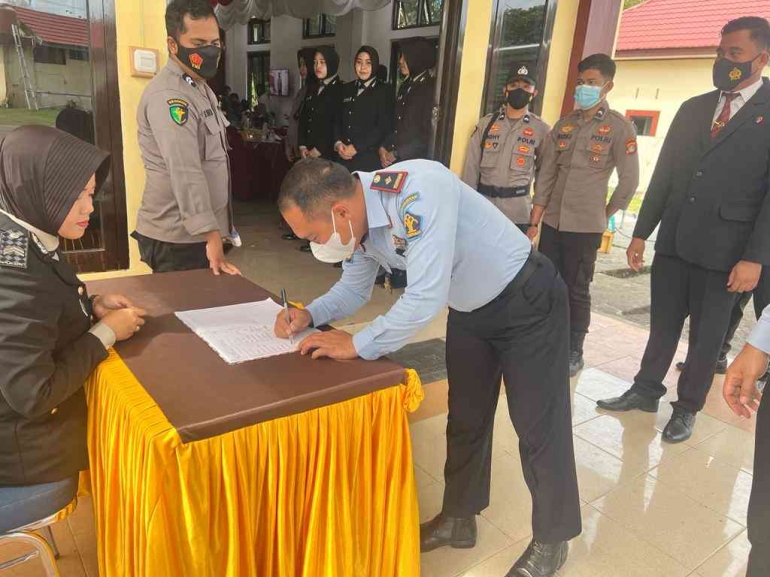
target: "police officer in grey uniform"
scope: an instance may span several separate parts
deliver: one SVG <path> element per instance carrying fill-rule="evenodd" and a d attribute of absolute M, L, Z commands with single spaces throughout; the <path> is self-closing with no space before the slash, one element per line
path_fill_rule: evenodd
<path fill-rule="evenodd" d="M 204 80 L 215 76 L 221 53 L 219 29 L 213 10 L 207 0 L 174 0 L 166 9 L 169 56 L 168 65 L 149 83 L 142 96 L 137 115 L 139 144 L 146 172 L 145 189 L 133 237 L 138 241 L 142 260 L 156 272 L 211 268 L 214 273 L 241 274 L 224 256 L 223 238 L 229 239 L 237 246 L 241 244 L 232 224 L 229 164 L 225 129 L 229 124 L 220 111 L 216 97 Z"/>
<path fill-rule="evenodd" d="M 610 216 L 627 207 L 636 191 L 639 181 L 639 166 L 635 126 L 621 114 L 609 108 L 606 98 L 613 85 L 616 65 L 608 55 L 594 54 L 580 62 L 575 98 L 578 109 L 558 122 L 543 146 L 540 170 L 536 181 L 529 235 L 534 240 L 541 217 L 543 222 L 539 249 L 553 261 L 568 286 L 570 301 L 571 344 L 569 373 L 573 376 L 583 368 L 583 343 L 590 324 L 591 302 L 590 293 L 597 253 Z M 608 203 L 607 196 L 609 179 L 614 169 L 618 170 L 619 182 Z"/>
<path fill-rule="evenodd" d="M 531 187 L 537 166 L 540 148 L 551 128 L 544 121 L 528 110 L 529 104 L 537 94 L 533 71 L 528 63 L 515 63 L 503 91 L 506 100 L 500 110 L 481 118 L 471 139 L 462 178 L 464 182 L 484 195 L 524 232 L 528 229 L 531 210 Z"/>
<path fill-rule="evenodd" d="M 297 235 L 310 240 L 314 256 L 325 262 L 345 261 L 341 280 L 331 290 L 302 309 L 290 309 L 290 325 L 283 313 L 276 318 L 276 334 L 284 338 L 311 325 L 321 325 L 348 317 L 369 300 L 379 267 L 407 269 L 410 281 L 397 304 L 354 336 L 335 330 L 312 335 L 300 343 L 301 353 L 343 360 L 360 357 L 371 361 L 402 347 L 449 305 L 446 352 L 449 384 L 449 405 L 444 503 L 440 514 L 421 527 L 421 550 L 428 551 L 443 546 L 474 547 L 477 536 L 475 516 L 488 507 L 492 458 L 492 430 L 503 375 L 507 392 L 508 408 L 519 436 L 522 467 L 533 501 L 533 541 L 508 575 L 546 577 L 554 575 L 567 558 L 567 541 L 579 534 L 581 526 L 572 437 L 568 368 L 567 290 L 551 262 L 534 250 L 526 237 L 503 214 L 441 164 L 421 159 L 394 164 L 389 171 L 350 173 L 338 164 L 319 159 L 301 161 L 290 170 L 282 185 L 278 208 Z"/>

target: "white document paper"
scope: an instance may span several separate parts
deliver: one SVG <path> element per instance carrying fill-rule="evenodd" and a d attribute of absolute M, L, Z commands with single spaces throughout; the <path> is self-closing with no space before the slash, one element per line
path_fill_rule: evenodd
<path fill-rule="evenodd" d="M 196 334 L 204 340 L 227 364 L 236 364 L 258 359 L 295 352 L 299 343 L 306 337 L 318 331 L 314 329 L 308 329 L 298 334 L 293 335 L 293 343 L 288 339 L 281 339 L 274 335 L 274 327 L 276 316 L 284 308 L 270 299 L 262 301 L 214 308 L 177 312 L 176 316 Z"/>

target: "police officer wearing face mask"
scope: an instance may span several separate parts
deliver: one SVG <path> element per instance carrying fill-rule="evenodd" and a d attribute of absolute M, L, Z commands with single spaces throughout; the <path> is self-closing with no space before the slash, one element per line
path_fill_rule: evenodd
<path fill-rule="evenodd" d="M 145 189 L 133 236 L 138 242 L 142 260 L 156 272 L 211 268 L 214 273 L 240 274 L 237 268 L 225 260 L 223 238 L 231 239 L 237 247 L 239 240 L 232 223 L 229 164 L 225 129 L 229 124 L 219 109 L 217 98 L 205 81 L 215 76 L 222 52 L 217 20 L 208 0 L 175 0 L 167 6 L 166 17 L 169 54 L 168 64 L 149 84 L 142 95 L 137 114 L 139 144 L 146 172 Z"/>
<path fill-rule="evenodd" d="M 574 460 L 568 373 L 568 318 L 566 289 L 553 264 L 533 249 L 527 237 L 496 208 L 441 164 L 421 159 L 398 163 L 387 171 L 351 174 L 339 165 L 319 158 L 296 163 L 282 183 L 278 208 L 297 235 L 311 241 L 315 256 L 326 263 L 345 259 L 341 281 L 304 309 L 290 309 L 289 324 L 284 313 L 276 318 L 275 334 L 284 338 L 313 324 L 320 325 L 349 317 L 369 300 L 379 266 L 406 268 L 410 281 L 405 292 L 392 308 L 354 336 L 336 329 L 309 337 L 299 344 L 302 353 L 318 358 L 373 360 L 399 349 L 449 305 L 446 357 L 449 383 L 446 478 L 442 511 L 433 520 L 421 526 L 421 551 L 429 551 L 440 547 L 471 548 L 477 541 L 476 516 L 488 506 L 492 460 L 492 433 L 502 378 L 506 387 L 509 413 L 519 435 L 522 469 L 533 500 L 533 541 L 507 575 L 550 577 L 566 562 L 569 540 L 581 532 L 580 506 Z"/>
<path fill-rule="evenodd" d="M 625 411 L 634 409 L 655 412 L 667 390 L 663 382 L 678 345 L 684 320 L 690 315 L 688 362 L 679 379 L 673 414 L 663 433 L 663 440 L 674 443 L 686 441 L 692 434 L 697 413 L 704 407 L 737 294 L 755 290 L 755 308 L 759 313 L 767 304 L 766 281 L 759 281 L 770 262 L 770 81 L 761 75 L 770 58 L 770 24 L 762 17 L 742 17 L 728 23 L 723 29 L 712 76 L 717 90 L 690 99 L 680 107 L 668 132 L 643 203 L 627 253 L 629 265 L 636 270 L 641 269 L 646 240 L 659 225 L 651 271 L 651 332 L 639 371 L 630 390 L 617 398 L 598 401 L 605 410 Z M 757 552 L 768 549 L 769 509 L 749 509 L 749 538 Z M 761 483 L 767 488 L 767 450 L 756 464 L 762 467 Z M 763 562 L 751 575 L 770 575 L 770 555 Z M 768 425 L 760 419 L 757 429 L 758 433 Z"/>
<path fill-rule="evenodd" d="M 481 118 L 471 140 L 462 177 L 464 182 L 484 195 L 524 232 L 528 232 L 531 207 L 530 190 L 538 162 L 539 150 L 551 127 L 533 113 L 528 111 L 528 106 L 537 94 L 533 71 L 528 63 L 515 63 L 504 88 L 505 103 L 499 111 Z"/>
<path fill-rule="evenodd" d="M 575 101 L 578 109 L 558 122 L 543 146 L 540 169 L 535 184 L 535 192 L 528 236 L 534 240 L 541 217 L 543 223 L 539 248 L 556 266 L 568 286 L 570 302 L 571 345 L 570 356 L 570 373 L 573 377 L 583 366 L 583 343 L 590 324 L 591 303 L 590 292 L 597 252 L 611 215 L 627 207 L 636 191 L 639 181 L 639 166 L 635 126 L 621 114 L 611 109 L 605 99 L 612 88 L 617 65 L 606 54 L 595 54 L 579 62 Z M 617 167 L 619 182 L 608 203 L 607 198 L 609 177 Z"/>

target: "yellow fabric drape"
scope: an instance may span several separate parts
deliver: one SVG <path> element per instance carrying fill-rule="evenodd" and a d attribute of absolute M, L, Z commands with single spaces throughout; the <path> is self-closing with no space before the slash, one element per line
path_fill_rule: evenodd
<path fill-rule="evenodd" d="M 90 485 L 94 503 L 100 573 L 107 576 L 154 577 L 210 577 L 283 576 L 290 577 L 419 576 L 419 529 L 416 490 L 406 412 L 415 410 L 424 396 L 417 373 L 407 370 L 405 385 L 390 388 L 338 404 L 240 429 L 214 438 L 183 444 L 171 423 L 114 351 L 88 382 Z"/>

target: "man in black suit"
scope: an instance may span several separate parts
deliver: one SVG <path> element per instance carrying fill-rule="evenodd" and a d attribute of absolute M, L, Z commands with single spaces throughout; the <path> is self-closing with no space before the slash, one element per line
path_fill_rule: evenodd
<path fill-rule="evenodd" d="M 678 381 L 678 400 L 673 403 L 674 412 L 663 433 L 664 440 L 674 443 L 685 441 L 691 436 L 697 412 L 702 409 L 712 382 L 717 360 L 725 335 L 736 294 L 755 289 L 764 265 L 770 265 L 770 202 L 768 198 L 770 145 L 770 82 L 760 76 L 769 59 L 770 25 L 763 17 L 744 17 L 729 22 L 723 29 L 713 73 L 716 91 L 690 99 L 682 105 L 671 125 L 645 198 L 627 255 L 630 267 L 638 271 L 642 266 L 645 241 L 660 223 L 651 273 L 651 331 L 640 369 L 631 388 L 620 397 L 597 402 L 600 408 L 615 411 L 642 410 L 654 413 L 666 391 L 663 380 L 674 357 L 685 319 L 690 316 L 691 345 L 688 363 Z"/>

